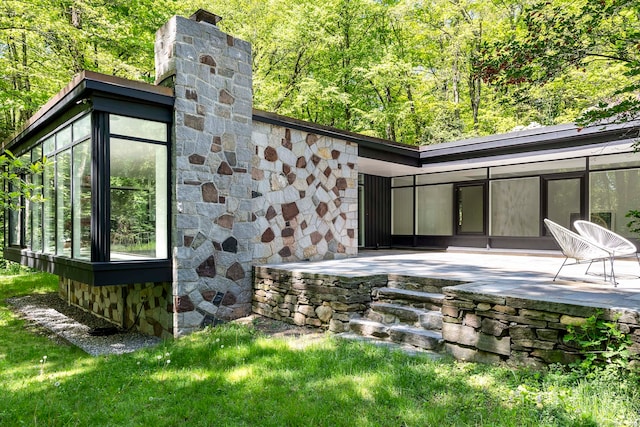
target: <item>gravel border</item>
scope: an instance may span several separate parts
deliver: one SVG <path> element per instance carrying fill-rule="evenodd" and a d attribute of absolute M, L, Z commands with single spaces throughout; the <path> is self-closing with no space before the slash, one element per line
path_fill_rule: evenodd
<path fill-rule="evenodd" d="M 78 347 L 92 356 L 129 353 L 145 347 L 155 346 L 162 342 L 160 338 L 146 335 L 133 331 L 119 331 L 111 335 L 94 336 L 89 332 L 97 328 L 114 328 L 113 324 L 79 308 L 68 304 L 59 297 L 57 293 L 46 293 L 44 294 L 36 294 L 20 297 L 8 298 L 7 303 L 23 318 L 40 326 L 51 333 L 54 338 L 61 338 L 65 341 Z"/>

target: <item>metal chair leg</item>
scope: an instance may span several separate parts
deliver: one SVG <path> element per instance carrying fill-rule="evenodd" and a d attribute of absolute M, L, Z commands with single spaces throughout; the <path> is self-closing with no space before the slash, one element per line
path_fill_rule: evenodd
<path fill-rule="evenodd" d="M 555 281 L 559 274 L 561 270 L 565 265 L 567 261 L 570 258 L 566 257 L 557 273 L 556 274 L 553 279 L 553 281 Z"/>

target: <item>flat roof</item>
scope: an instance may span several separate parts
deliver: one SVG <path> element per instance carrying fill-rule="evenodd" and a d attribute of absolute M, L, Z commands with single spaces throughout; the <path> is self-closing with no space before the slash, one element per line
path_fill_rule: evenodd
<path fill-rule="evenodd" d="M 18 142 L 26 138 L 32 133 L 44 126 L 61 114 L 67 108 L 78 102 L 89 93 L 100 92 L 114 96 L 126 97 L 150 103 L 173 106 L 174 92 L 172 88 L 154 85 L 90 71 L 81 71 L 62 90 L 55 95 L 34 114 L 13 137 L 2 143 L 0 151 L 10 148 Z"/>

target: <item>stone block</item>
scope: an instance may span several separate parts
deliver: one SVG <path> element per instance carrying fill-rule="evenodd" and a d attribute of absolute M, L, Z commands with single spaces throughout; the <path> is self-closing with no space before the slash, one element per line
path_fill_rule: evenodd
<path fill-rule="evenodd" d="M 333 311 L 329 306 L 323 305 L 321 306 L 316 308 L 315 312 L 317 317 L 324 323 L 328 323 L 331 318 L 333 313 Z"/>
<path fill-rule="evenodd" d="M 445 341 L 453 343 L 462 344 L 462 345 L 475 347 L 479 339 L 478 337 L 479 333 L 474 328 L 458 324 L 443 322 L 442 335 Z"/>
<path fill-rule="evenodd" d="M 487 334 L 499 337 L 503 336 L 509 327 L 507 324 L 502 322 L 498 320 L 486 318 L 482 320 L 482 324 L 481 331 Z"/>
<path fill-rule="evenodd" d="M 491 353 L 495 353 L 503 355 L 509 356 L 511 351 L 511 339 L 508 337 L 504 337 L 500 338 L 482 333 L 478 334 L 478 341 L 476 345 L 479 350 L 483 350 Z"/>
<path fill-rule="evenodd" d="M 554 342 L 558 342 L 559 334 L 558 330 L 550 329 L 537 329 L 536 332 L 537 337 L 542 340 Z"/>
<path fill-rule="evenodd" d="M 530 327 L 521 325 L 514 325 L 509 327 L 509 334 L 512 340 L 533 340 L 537 338 L 536 333 L 534 329 Z"/>
<path fill-rule="evenodd" d="M 493 354 L 480 351 L 473 349 L 460 346 L 454 344 L 446 343 L 445 348 L 446 352 L 458 360 L 470 362 L 476 362 L 490 364 L 497 364 L 501 362 L 500 356 Z"/>
<path fill-rule="evenodd" d="M 562 315 L 560 318 L 560 324 L 568 326 L 580 326 L 585 324 L 586 320 L 586 318 L 581 317 L 577 317 L 566 315 Z"/>
<path fill-rule="evenodd" d="M 537 320 L 542 320 L 550 322 L 558 322 L 561 314 L 556 313 L 552 313 L 543 311 L 527 309 L 523 309 L 519 312 L 522 317 L 529 318 Z"/>
<path fill-rule="evenodd" d="M 484 302 L 477 304 L 476 308 L 476 311 L 482 312 L 486 311 L 491 310 L 491 304 Z"/>
<path fill-rule="evenodd" d="M 442 310 L 442 314 L 445 316 L 456 318 L 460 315 L 460 310 L 456 307 L 448 305 L 443 305 Z"/>
<path fill-rule="evenodd" d="M 463 325 L 472 327 L 477 329 L 481 327 L 482 325 L 482 319 L 477 315 L 472 313 L 468 313 L 464 315 L 463 322 L 462 320 Z"/>
<path fill-rule="evenodd" d="M 493 305 L 493 310 L 497 312 L 506 314 L 511 315 L 515 315 L 517 314 L 517 310 L 515 308 L 507 306 L 499 305 Z"/>

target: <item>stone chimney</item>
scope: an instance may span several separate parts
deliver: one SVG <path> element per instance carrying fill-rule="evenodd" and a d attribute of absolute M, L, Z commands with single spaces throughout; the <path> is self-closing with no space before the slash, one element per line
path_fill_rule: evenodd
<path fill-rule="evenodd" d="M 214 25 L 222 18 L 200 9 L 189 19 L 175 16 L 156 33 L 156 83 L 171 86 L 175 89 L 174 130 L 172 145 L 171 173 L 172 197 L 173 314 L 174 336 L 181 336 L 216 322 L 248 315 L 251 311 L 252 286 L 251 279 L 252 246 L 251 240 L 255 233 L 252 217 L 251 173 L 252 91 L 251 45 L 222 32 Z"/>

